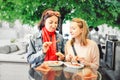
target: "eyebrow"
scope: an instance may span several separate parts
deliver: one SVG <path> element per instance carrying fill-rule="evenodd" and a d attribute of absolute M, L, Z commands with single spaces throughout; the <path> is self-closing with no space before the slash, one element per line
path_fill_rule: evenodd
<path fill-rule="evenodd" d="M 53 22 L 58 23 L 58 21 L 51 20 L 48 22 Z"/>

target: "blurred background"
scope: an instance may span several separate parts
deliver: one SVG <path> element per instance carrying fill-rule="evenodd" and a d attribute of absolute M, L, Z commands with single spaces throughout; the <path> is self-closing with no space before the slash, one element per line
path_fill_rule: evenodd
<path fill-rule="evenodd" d="M 70 20 L 75 17 L 78 17 L 84 19 L 88 23 L 88 27 L 92 26 L 93 28 L 92 32 L 91 30 L 91 34 L 95 34 L 95 30 L 94 28 L 98 27 L 99 29 L 98 33 L 101 37 L 100 42 L 102 50 L 104 54 L 103 56 L 107 56 L 106 55 L 107 51 L 106 50 L 106 41 L 109 40 L 114 42 L 112 44 L 116 43 L 113 41 L 119 41 L 120 39 L 120 0 L 0 0 L 0 80 L 19 80 L 14 78 L 15 73 L 10 73 L 16 68 L 15 72 L 19 72 L 19 73 L 15 75 L 21 78 L 18 79 L 22 80 L 26 80 L 28 79 L 27 75 L 28 75 L 27 71 L 29 67 L 27 63 L 26 57 L 25 53 L 27 52 L 27 48 L 30 36 L 36 32 L 38 31 L 37 26 L 40 20 L 41 15 L 44 10 L 50 8 L 54 9 L 60 12 L 61 13 L 61 17 L 60 24 L 58 29 L 59 33 L 61 33 L 66 40 L 70 39 L 69 30 Z M 117 72 L 109 70 L 107 71 L 105 67 L 106 72 L 107 73 L 103 72 L 106 77 L 106 75 L 110 76 L 107 74 L 111 72 L 110 77 L 111 75 L 114 77 L 110 79 L 114 80 L 113 78 L 117 76 L 119 75 L 118 72 Z M 104 58 L 102 58 L 103 64 L 105 64 L 104 62 Z M 114 51 L 118 51 L 116 49 L 111 52 L 115 53 Z M 8 67 L 9 70 L 5 71 Z M 113 47 L 109 48 L 113 50 Z M 10 64 L 7 67 L 6 64 Z M 120 78 L 119 78 L 114 79 L 119 80 Z M 109 78 L 104 80 L 110 80 Z M 118 68 L 117 66 L 117 70 L 119 71 Z M 24 76 L 25 77 L 21 77 L 19 76 Z M 115 72 L 115 75 L 113 75 L 114 73 Z"/>

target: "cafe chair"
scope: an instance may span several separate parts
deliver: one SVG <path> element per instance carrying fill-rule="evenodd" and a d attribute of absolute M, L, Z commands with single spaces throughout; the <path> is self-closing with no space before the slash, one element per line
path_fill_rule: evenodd
<path fill-rule="evenodd" d="M 97 73 L 98 75 L 97 80 L 102 80 L 102 76 L 100 72 L 98 70 Z"/>

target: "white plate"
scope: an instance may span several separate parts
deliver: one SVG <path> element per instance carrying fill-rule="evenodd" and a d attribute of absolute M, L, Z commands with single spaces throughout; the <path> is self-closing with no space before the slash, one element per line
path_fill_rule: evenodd
<path fill-rule="evenodd" d="M 66 67 L 62 70 L 65 72 L 73 73 L 77 73 L 81 71 L 83 69 L 76 68 Z"/>
<path fill-rule="evenodd" d="M 83 64 L 75 63 L 70 64 L 72 63 L 70 62 L 64 62 L 64 65 L 71 68 L 83 68 L 85 66 Z"/>
<path fill-rule="evenodd" d="M 51 66 L 49 67 L 53 67 L 51 68 L 55 71 L 62 71 L 63 69 L 63 67 L 61 66 L 52 66 L 54 67 Z"/>
<path fill-rule="evenodd" d="M 60 66 L 64 63 L 61 61 L 45 61 L 44 63 L 48 65 L 49 66 Z"/>

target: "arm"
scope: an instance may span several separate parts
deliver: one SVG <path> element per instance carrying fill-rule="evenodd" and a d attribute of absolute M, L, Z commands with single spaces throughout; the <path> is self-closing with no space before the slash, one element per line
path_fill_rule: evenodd
<path fill-rule="evenodd" d="M 60 41 L 58 44 L 57 42 L 58 52 L 61 52 L 63 55 L 65 51 L 64 50 L 64 49 L 66 42 L 61 34 L 57 33 L 57 40 L 61 40 Z"/>
<path fill-rule="evenodd" d="M 68 41 L 65 46 L 65 60 L 67 61 L 71 61 L 70 56 L 69 57 L 67 46 L 68 48 Z"/>
<path fill-rule="evenodd" d="M 33 65 L 31 66 L 36 66 L 42 63 L 44 59 L 45 54 L 43 54 L 42 47 L 41 45 L 41 48 L 38 50 L 36 50 L 35 45 L 35 40 L 34 39 L 30 39 L 28 50 L 27 55 L 27 61 L 31 64 Z M 38 46 L 37 48 L 39 48 Z"/>
<path fill-rule="evenodd" d="M 91 52 L 87 54 L 89 58 L 87 59 L 88 58 L 84 59 L 86 58 L 80 58 L 76 59 L 81 61 L 80 62 L 86 66 L 96 70 L 99 68 L 99 50 L 97 44 L 94 42 L 92 42 L 92 46 L 91 44 L 89 51 L 90 50 L 89 52 Z"/>
<path fill-rule="evenodd" d="M 66 42 L 63 38 L 61 34 L 57 33 L 57 40 L 61 41 L 59 42 L 57 42 L 57 50 L 56 55 L 58 56 L 58 60 L 64 60 L 65 56 L 64 55 L 65 50 L 64 52 L 64 47 Z"/>
<path fill-rule="evenodd" d="M 99 50 L 97 44 L 94 45 L 91 55 L 91 58 L 92 62 L 90 63 L 90 67 L 97 70 L 99 67 Z"/>
<path fill-rule="evenodd" d="M 67 41 L 65 47 L 65 57 L 66 61 L 71 61 L 73 57 L 70 53 L 69 55 L 69 53 L 70 41 Z"/>

